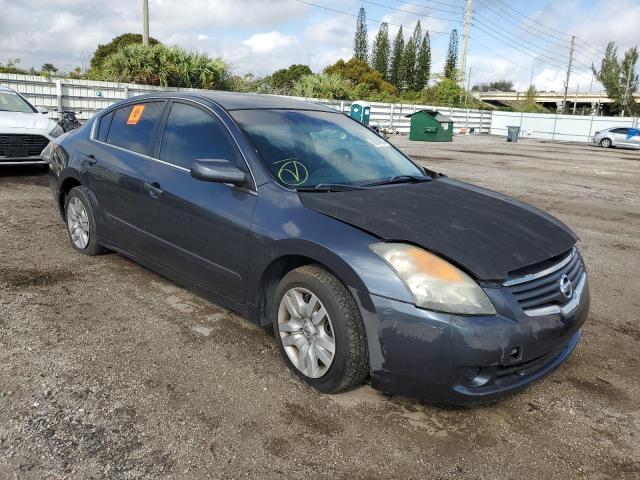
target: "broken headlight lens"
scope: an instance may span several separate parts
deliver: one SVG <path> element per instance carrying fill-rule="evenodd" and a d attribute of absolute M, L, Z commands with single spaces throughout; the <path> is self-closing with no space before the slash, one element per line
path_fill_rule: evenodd
<path fill-rule="evenodd" d="M 491 302 L 485 293 L 475 281 L 459 269 L 439 257 L 413 245 L 398 243 L 379 243 L 370 246 L 371 250 L 384 260 L 396 273 L 406 286 L 413 296 L 415 305 L 419 307 L 443 312 L 459 314 L 496 314 L 495 310 Z"/>

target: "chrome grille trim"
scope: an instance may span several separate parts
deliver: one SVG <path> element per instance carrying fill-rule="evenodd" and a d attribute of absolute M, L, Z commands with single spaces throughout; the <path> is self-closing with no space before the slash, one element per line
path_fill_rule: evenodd
<path fill-rule="evenodd" d="M 565 259 L 556 264 L 541 271 L 534 273 L 526 275 L 504 282 L 503 285 L 508 287 L 540 278 L 551 274 L 562 268 L 571 262 L 571 261 L 577 253 L 577 249 L 574 247 Z"/>
<path fill-rule="evenodd" d="M 577 308 L 579 306 L 584 288 L 586 283 L 586 273 L 583 272 L 576 288 L 575 288 L 572 296 L 568 303 L 562 306 L 555 305 L 551 305 L 539 308 L 525 309 L 524 311 L 526 315 L 532 317 L 556 314 L 560 314 L 565 317 L 571 316 Z"/>

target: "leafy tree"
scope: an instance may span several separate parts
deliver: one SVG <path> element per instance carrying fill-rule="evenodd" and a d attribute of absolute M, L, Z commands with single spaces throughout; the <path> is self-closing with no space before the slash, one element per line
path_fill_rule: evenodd
<path fill-rule="evenodd" d="M 372 68 L 379 72 L 386 81 L 388 79 L 390 47 L 388 28 L 388 24 L 384 21 L 380 26 L 380 28 L 375 38 L 373 45 L 373 49 L 371 63 Z"/>
<path fill-rule="evenodd" d="M 90 69 L 95 72 L 99 69 L 106 58 L 110 55 L 118 51 L 122 47 L 133 44 L 142 44 L 142 34 L 126 33 L 113 38 L 108 44 L 99 44 L 90 62 Z M 161 43 L 154 38 L 150 37 L 149 40 L 149 45 L 155 45 Z"/>
<path fill-rule="evenodd" d="M 494 90 L 505 92 L 511 92 L 515 91 L 513 81 L 509 80 L 500 80 L 487 83 L 483 83 L 472 86 L 472 91 L 481 92 L 485 92 L 489 91 Z"/>
<path fill-rule="evenodd" d="M 50 74 L 58 72 L 58 68 L 53 65 L 54 64 L 48 63 L 44 63 L 41 68 L 41 72 Z"/>
<path fill-rule="evenodd" d="M 360 85 L 366 85 L 370 92 L 380 92 L 384 91 L 390 94 L 396 94 L 396 88 L 385 80 L 380 72 L 371 68 L 366 62 L 355 58 L 353 58 L 346 62 L 341 59 L 334 64 L 329 66 L 324 69 L 324 74 L 333 74 L 338 75 L 350 82 L 351 86 L 356 87 Z"/>
<path fill-rule="evenodd" d="M 292 90 L 292 94 L 296 96 L 343 100 L 346 99 L 351 99 L 352 95 L 351 86 L 348 80 L 336 74 L 325 74 L 312 74 L 303 76 L 294 83 Z"/>
<path fill-rule="evenodd" d="M 428 31 L 427 31 L 422 39 L 418 52 L 416 66 L 414 85 L 414 90 L 419 91 L 426 87 L 430 78 L 431 72 L 431 56 L 430 39 Z"/>
<path fill-rule="evenodd" d="M 99 71 L 100 79 L 111 81 L 140 83 L 154 85 L 210 89 L 225 89 L 229 87 L 230 75 L 230 67 L 220 58 L 213 59 L 202 53 L 188 52 L 178 47 L 167 47 L 161 44 L 145 45 L 139 43 L 127 45 L 105 58 Z"/>
<path fill-rule="evenodd" d="M 278 70 L 271 75 L 269 82 L 276 93 L 287 94 L 291 89 L 294 83 L 303 76 L 311 74 L 312 72 L 308 65 L 301 64 L 293 64 L 285 69 Z"/>
<path fill-rule="evenodd" d="M 463 89 L 457 84 L 456 80 L 448 77 L 444 77 L 433 88 L 431 94 L 437 106 L 438 105 L 452 105 L 457 103 L 464 93 Z"/>
<path fill-rule="evenodd" d="M 0 65 L 0 73 L 4 73 L 21 74 L 25 75 L 31 73 L 26 70 L 19 67 L 21 60 L 20 58 L 9 58 L 4 66 L 1 62 Z"/>
<path fill-rule="evenodd" d="M 365 8 L 361 6 L 357 19 L 355 36 L 354 41 L 354 57 L 360 60 L 368 61 L 368 43 L 367 34 L 366 13 Z"/>
<path fill-rule="evenodd" d="M 622 60 L 618 59 L 618 52 L 614 42 L 609 42 L 602 60 L 600 70 L 598 70 L 592 65 L 593 72 L 596 78 L 602 83 L 613 102 L 610 108 L 615 113 L 625 113 L 634 114 L 638 109 L 633 94 L 638 88 L 638 76 L 635 70 L 638 57 L 638 50 L 636 46 L 626 51 Z M 626 97 L 627 89 L 629 84 L 628 94 Z"/>
<path fill-rule="evenodd" d="M 458 51 L 458 33 L 456 29 L 453 29 L 450 35 L 449 43 L 446 57 L 444 69 L 444 73 L 445 77 L 451 79 L 456 80 L 457 73 Z"/>
<path fill-rule="evenodd" d="M 402 74 L 401 69 L 404 46 L 404 39 L 401 25 L 393 43 L 391 63 L 389 77 L 389 82 L 398 88 L 402 86 Z"/>

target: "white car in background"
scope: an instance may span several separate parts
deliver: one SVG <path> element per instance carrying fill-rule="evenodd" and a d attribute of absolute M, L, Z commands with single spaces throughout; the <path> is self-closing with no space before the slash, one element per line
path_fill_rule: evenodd
<path fill-rule="evenodd" d="M 7 87 L 0 87 L 0 165 L 35 164 L 47 164 L 40 155 L 49 142 L 63 133 L 63 129 L 57 123 L 46 116 L 47 110 L 36 108 L 17 92 Z"/>

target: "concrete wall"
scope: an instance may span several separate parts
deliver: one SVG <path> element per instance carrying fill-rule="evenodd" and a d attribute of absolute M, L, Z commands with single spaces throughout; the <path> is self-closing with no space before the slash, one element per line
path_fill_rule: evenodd
<path fill-rule="evenodd" d="M 83 112 L 77 116 L 81 121 L 86 120 L 100 110 L 119 100 L 142 94 L 160 91 L 200 91 L 195 89 L 175 88 L 164 88 L 155 86 L 71 79 L 59 79 L 34 76 L 0 73 L 0 85 L 10 87 L 22 94 L 35 105 L 48 107 L 50 118 L 58 118 L 61 110 L 69 110 Z M 454 128 L 457 133 L 461 128 L 474 129 L 476 133 L 489 133 L 491 122 L 491 111 L 406 104 L 371 103 L 371 124 L 408 134 L 410 119 L 403 117 L 420 109 L 437 109 L 454 120 Z M 352 102 L 306 98 L 304 100 L 322 104 L 343 112 L 348 112 Z"/>
<path fill-rule="evenodd" d="M 493 112 L 492 116 L 490 134 L 506 136 L 507 126 L 521 126 L 521 138 L 533 138 L 566 141 L 590 142 L 594 132 L 606 128 L 619 126 L 624 127 L 637 127 L 639 123 L 637 117 L 578 116 L 571 115 L 551 114 L 534 114 L 510 112 Z"/>

